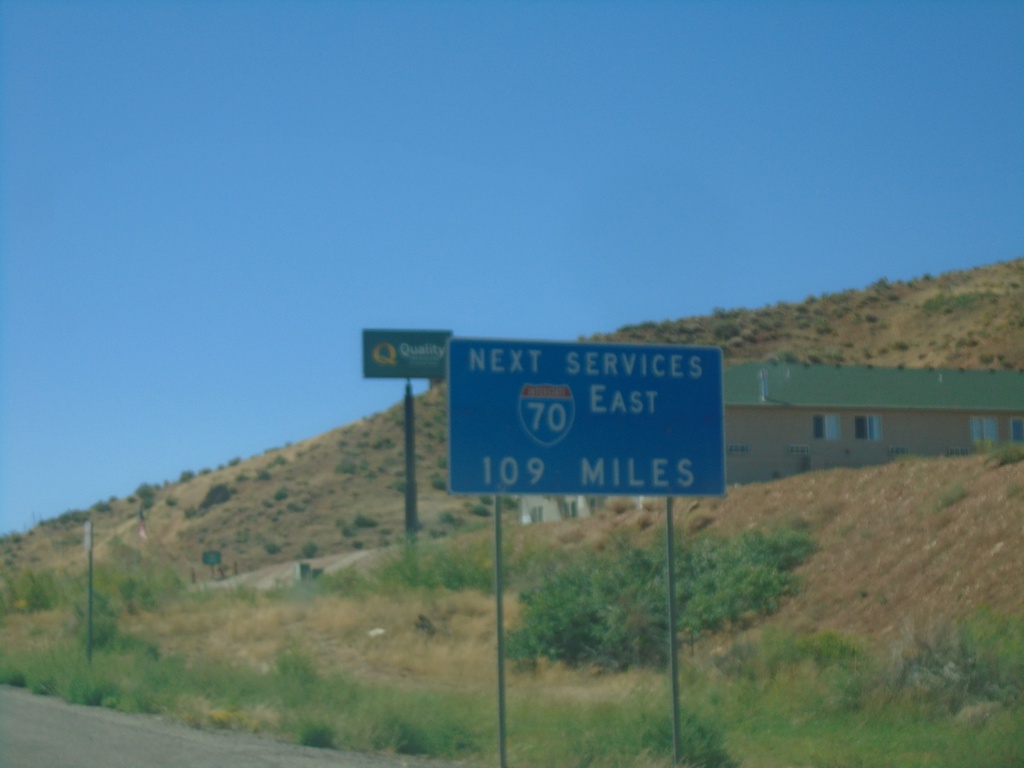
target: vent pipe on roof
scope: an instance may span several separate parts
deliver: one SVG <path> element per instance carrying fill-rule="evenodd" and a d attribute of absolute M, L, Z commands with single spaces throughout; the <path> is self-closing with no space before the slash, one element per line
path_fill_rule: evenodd
<path fill-rule="evenodd" d="M 766 402 L 768 395 L 768 389 L 766 371 L 762 368 L 759 373 L 760 402 Z"/>

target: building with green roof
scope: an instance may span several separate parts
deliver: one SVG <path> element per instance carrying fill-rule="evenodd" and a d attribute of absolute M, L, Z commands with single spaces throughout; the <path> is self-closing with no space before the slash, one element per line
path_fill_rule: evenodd
<path fill-rule="evenodd" d="M 770 480 L 811 470 L 838 467 L 857 467 L 881 463 L 901 455 L 966 455 L 995 442 L 1024 442 L 1024 372 L 887 368 L 779 363 L 744 363 L 724 370 L 727 481 L 732 484 Z"/>

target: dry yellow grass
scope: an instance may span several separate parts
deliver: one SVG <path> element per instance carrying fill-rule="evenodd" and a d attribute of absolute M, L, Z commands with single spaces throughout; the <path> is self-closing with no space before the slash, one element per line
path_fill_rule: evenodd
<path fill-rule="evenodd" d="M 359 599 L 325 596 L 294 602 L 259 594 L 242 599 L 228 591 L 197 603 L 188 600 L 158 614 L 144 614 L 126 621 L 125 628 L 157 642 L 164 652 L 179 654 L 194 662 L 200 660 L 245 665 L 264 672 L 271 670 L 280 652 L 295 648 L 310 656 L 322 672 L 342 672 L 369 683 L 488 693 L 496 686 L 496 625 L 494 596 L 471 592 Z M 646 669 L 612 675 L 541 660 L 531 671 L 508 667 L 509 694 L 523 701 L 541 695 L 550 699 L 572 701 L 615 701 L 663 686 L 663 673 Z M 250 723 L 262 721 L 259 713 L 216 713 L 199 697 L 185 706 L 199 724 L 255 729 Z M 514 626 L 519 610 L 516 600 L 505 598 L 506 620 Z M 432 631 L 423 628 L 422 616 L 429 620 Z M 217 717 L 235 724 L 218 723 Z"/>
<path fill-rule="evenodd" d="M 241 599 L 233 592 L 218 592 L 201 601 L 182 601 L 158 613 L 147 613 L 126 620 L 126 628 L 153 640 L 165 651 L 189 658 L 244 664 L 263 671 L 269 670 L 280 652 L 294 646 L 311 655 L 321 670 L 344 670 L 358 677 L 404 680 L 446 680 L 458 685 L 474 686 L 485 682 L 493 675 L 495 640 L 495 609 L 493 597 L 473 592 L 439 594 L 432 597 L 405 596 L 390 598 L 357 599 L 329 596 L 290 601 L 257 594 Z M 517 611 L 515 601 L 506 599 L 506 615 L 514 621 Z"/>

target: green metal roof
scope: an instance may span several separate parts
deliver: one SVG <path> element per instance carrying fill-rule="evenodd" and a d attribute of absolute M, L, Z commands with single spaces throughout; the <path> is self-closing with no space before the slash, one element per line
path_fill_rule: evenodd
<path fill-rule="evenodd" d="M 807 365 L 796 363 L 748 363 L 727 368 L 724 372 L 724 397 L 726 405 L 756 405 L 769 404 L 808 407 L 855 407 L 956 410 L 973 409 L 988 411 L 1024 411 L 1024 371 L 983 371 L 943 369 L 909 369 L 850 366 Z"/>

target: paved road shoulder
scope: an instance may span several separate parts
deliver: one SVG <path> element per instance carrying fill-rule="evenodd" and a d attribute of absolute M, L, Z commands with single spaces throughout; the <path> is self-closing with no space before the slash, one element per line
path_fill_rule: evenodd
<path fill-rule="evenodd" d="M 280 742 L 250 734 L 202 731 L 159 716 L 127 714 L 106 709 L 71 705 L 52 697 L 36 696 L 23 689 L 0 686 L 0 764 L 5 768 L 179 768 L 326 768 L 443 768 L 455 764 L 398 756 L 383 756 L 309 748 Z"/>

